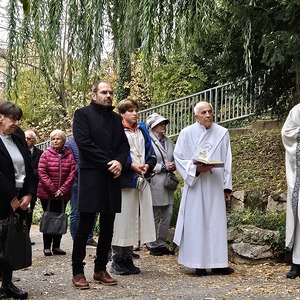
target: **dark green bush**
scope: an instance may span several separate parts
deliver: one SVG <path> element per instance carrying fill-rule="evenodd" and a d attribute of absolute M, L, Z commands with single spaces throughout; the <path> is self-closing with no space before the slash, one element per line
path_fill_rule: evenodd
<path fill-rule="evenodd" d="M 268 212 L 263 212 L 256 210 L 251 211 L 250 209 L 244 209 L 243 211 L 239 211 L 227 213 L 227 217 L 228 227 L 233 227 L 239 225 L 253 225 L 260 228 L 264 229 L 275 230 L 279 230 L 283 226 L 285 226 L 285 212 L 280 213 Z"/>
<path fill-rule="evenodd" d="M 178 215 L 178 213 L 180 205 L 181 197 L 181 193 L 179 189 L 177 189 L 174 194 L 174 198 L 173 213 L 170 226 L 174 227 L 176 224 L 177 219 Z"/>

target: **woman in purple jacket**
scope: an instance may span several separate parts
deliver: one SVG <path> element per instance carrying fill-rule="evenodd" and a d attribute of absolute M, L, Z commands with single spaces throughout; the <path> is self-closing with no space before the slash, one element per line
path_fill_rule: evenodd
<path fill-rule="evenodd" d="M 50 137 L 52 145 L 43 153 L 39 161 L 38 168 L 39 181 L 37 195 L 41 201 L 44 212 L 47 208 L 48 203 L 50 200 L 50 211 L 57 212 L 62 212 L 62 199 L 63 201 L 64 212 L 66 207 L 66 206 L 71 197 L 71 190 L 75 180 L 76 168 L 76 164 L 72 152 L 67 147 L 63 147 L 66 141 L 66 136 L 64 132 L 60 130 L 55 130 L 51 132 Z M 60 248 L 60 246 L 62 235 L 43 234 L 44 250 L 45 256 L 51 256 L 52 254 L 59 255 L 64 255 L 67 253 Z"/>

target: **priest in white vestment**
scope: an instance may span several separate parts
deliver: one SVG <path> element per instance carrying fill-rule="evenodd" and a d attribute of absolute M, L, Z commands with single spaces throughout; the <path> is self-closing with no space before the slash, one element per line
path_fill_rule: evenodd
<path fill-rule="evenodd" d="M 292 259 L 293 264 L 291 270 L 286 275 L 287 278 L 293 279 L 300 276 L 300 237 L 299 208 L 300 210 L 299 201 L 300 179 L 300 103 L 291 109 L 282 129 L 282 139 L 286 152 L 286 175 L 288 191 L 287 192 L 286 226 L 286 247 L 293 250 Z"/>
<path fill-rule="evenodd" d="M 177 169 L 184 180 L 184 187 L 175 232 L 174 241 L 179 247 L 179 253 L 178 262 L 186 267 L 195 268 L 197 276 L 207 275 L 207 269 L 211 269 L 212 273 L 225 275 L 229 275 L 235 271 L 228 266 L 227 224 L 226 215 L 226 202 L 231 200 L 232 185 L 231 164 L 232 159 L 231 154 L 230 139 L 228 130 L 223 127 L 213 123 L 214 117 L 212 104 L 202 101 L 195 105 L 194 109 L 196 121 L 194 124 L 183 129 L 180 134 L 177 141 L 174 152 L 174 156 Z M 192 159 L 197 157 L 208 161 L 215 160 L 224 162 L 224 167 L 219 167 L 209 166 L 202 164 L 194 164 Z"/>

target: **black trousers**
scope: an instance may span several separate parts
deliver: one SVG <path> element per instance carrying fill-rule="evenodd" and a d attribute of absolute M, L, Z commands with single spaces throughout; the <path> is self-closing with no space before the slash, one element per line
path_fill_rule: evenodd
<path fill-rule="evenodd" d="M 33 216 L 33 211 L 36 204 L 37 198 L 37 196 L 35 195 L 33 195 L 30 203 L 30 209 L 28 210 L 27 217 L 27 225 L 28 231 L 29 233 L 31 228 Z"/>
<path fill-rule="evenodd" d="M 44 234 L 43 233 L 43 237 L 44 249 L 51 249 L 51 245 L 52 247 L 53 248 L 60 248 L 60 246 L 62 235 Z M 62 212 L 62 200 L 54 200 L 43 199 L 41 202 L 43 210 L 44 211 L 48 210 L 47 209 L 48 201 L 50 201 L 50 211 L 55 212 Z M 65 212 L 67 201 L 64 201 L 63 204 L 63 212 Z"/>
<path fill-rule="evenodd" d="M 72 261 L 73 275 L 80 274 L 84 274 L 84 261 L 86 254 L 86 242 L 89 235 L 94 225 L 95 213 L 80 212 L 79 225 L 75 237 L 73 244 Z M 96 258 L 94 262 L 94 271 L 97 272 L 106 270 L 106 266 L 108 262 L 108 253 L 111 248 L 111 244 L 113 233 L 115 214 L 113 213 L 100 213 L 100 217 L 99 221 L 100 231 L 96 253 Z"/>
<path fill-rule="evenodd" d="M 3 241 L 0 241 L 0 271 L 2 279 L 2 287 L 6 287 L 12 280 L 12 276 L 13 272 L 10 266 L 9 265 L 3 257 L 4 250 L 5 246 L 5 241 L 1 240 Z"/>

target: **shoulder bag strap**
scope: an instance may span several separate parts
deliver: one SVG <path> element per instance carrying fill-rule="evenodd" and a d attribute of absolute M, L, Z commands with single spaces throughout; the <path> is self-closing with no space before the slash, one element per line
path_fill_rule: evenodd
<path fill-rule="evenodd" d="M 151 138 L 152 140 L 155 145 L 159 151 L 161 155 L 163 163 L 165 166 L 165 161 L 162 153 L 160 149 L 152 137 Z"/>

